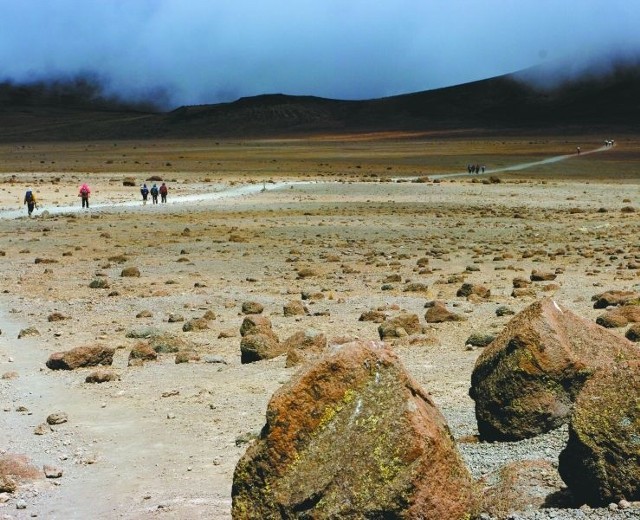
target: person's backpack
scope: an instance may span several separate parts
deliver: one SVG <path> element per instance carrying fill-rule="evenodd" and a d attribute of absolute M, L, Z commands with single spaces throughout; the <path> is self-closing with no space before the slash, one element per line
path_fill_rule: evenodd
<path fill-rule="evenodd" d="M 25 197 L 25 201 L 29 203 L 33 201 L 33 194 L 30 190 L 26 192 Z"/>
<path fill-rule="evenodd" d="M 166 195 L 168 190 L 165 184 L 160 187 L 160 193 L 164 195 Z"/>
<path fill-rule="evenodd" d="M 80 191 L 81 195 L 83 196 L 87 196 L 89 192 L 87 188 L 86 187 L 82 187 Z"/>
<path fill-rule="evenodd" d="M 157 196 L 158 194 L 158 188 L 154 186 L 155 187 L 152 187 L 151 191 L 151 195 L 153 196 Z"/>
<path fill-rule="evenodd" d="M 145 196 L 149 193 L 147 188 L 145 187 L 144 186 L 141 190 L 142 195 Z"/>

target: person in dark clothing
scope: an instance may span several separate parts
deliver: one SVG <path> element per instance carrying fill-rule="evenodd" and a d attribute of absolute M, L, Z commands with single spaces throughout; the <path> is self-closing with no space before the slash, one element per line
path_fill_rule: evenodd
<path fill-rule="evenodd" d="M 146 205 L 147 200 L 149 192 L 148 188 L 147 188 L 146 184 L 143 184 L 140 189 L 140 192 L 142 196 L 143 204 L 144 205 Z"/>
<path fill-rule="evenodd" d="M 158 203 L 158 197 L 159 191 L 157 185 L 154 183 L 150 191 L 152 198 L 153 205 Z"/>
<path fill-rule="evenodd" d="M 24 200 L 24 204 L 28 205 L 27 206 L 28 211 L 28 215 L 31 216 L 34 210 L 37 206 L 36 198 L 32 190 L 28 189 L 25 194 Z"/>

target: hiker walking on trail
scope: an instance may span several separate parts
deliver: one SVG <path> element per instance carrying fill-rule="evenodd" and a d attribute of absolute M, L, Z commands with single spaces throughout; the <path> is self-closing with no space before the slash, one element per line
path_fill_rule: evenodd
<path fill-rule="evenodd" d="M 142 196 L 143 204 L 144 205 L 146 205 L 147 199 L 149 192 L 149 191 L 146 184 L 143 184 L 140 189 L 140 192 Z"/>
<path fill-rule="evenodd" d="M 36 198 L 35 195 L 31 189 L 27 189 L 27 190 L 24 197 L 24 202 L 27 206 L 28 211 L 28 215 L 31 216 L 34 210 L 37 206 Z"/>
<path fill-rule="evenodd" d="M 89 187 L 85 182 L 80 188 L 78 195 L 80 198 L 81 196 L 82 204 L 82 208 L 89 208 L 89 198 L 91 191 Z"/>
<path fill-rule="evenodd" d="M 161 201 L 162 203 L 166 203 L 167 201 L 167 197 L 168 189 L 164 181 L 159 189 L 159 192 L 161 197 Z"/>
<path fill-rule="evenodd" d="M 157 185 L 154 183 L 150 191 L 152 198 L 153 205 L 158 203 L 158 197 L 159 191 Z"/>

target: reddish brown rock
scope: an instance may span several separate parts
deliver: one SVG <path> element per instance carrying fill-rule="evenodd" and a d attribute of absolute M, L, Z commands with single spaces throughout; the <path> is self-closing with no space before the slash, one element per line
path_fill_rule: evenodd
<path fill-rule="evenodd" d="M 467 298 L 473 295 L 482 299 L 490 297 L 491 293 L 489 288 L 485 286 L 480 284 L 465 283 L 457 290 L 456 296 L 461 297 Z"/>
<path fill-rule="evenodd" d="M 323 353 L 327 346 L 327 339 L 324 334 L 313 329 L 308 329 L 296 333 L 284 341 L 283 347 L 287 353 L 286 367 L 291 367 L 309 361 L 318 359 Z"/>
<path fill-rule="evenodd" d="M 25 455 L 6 453 L 0 456 L 0 492 L 5 492 L 12 493 L 16 491 L 21 483 L 41 478 L 42 475 L 39 469 L 33 465 Z"/>
<path fill-rule="evenodd" d="M 283 315 L 286 317 L 300 316 L 304 316 L 308 314 L 308 310 L 301 300 L 294 300 L 286 303 L 283 307 Z"/>
<path fill-rule="evenodd" d="M 595 302 L 593 307 L 597 309 L 606 308 L 610 306 L 614 306 L 625 305 L 634 301 L 640 301 L 640 293 L 633 291 L 611 290 L 593 296 L 591 300 Z"/>
<path fill-rule="evenodd" d="M 534 269 L 531 274 L 530 278 L 532 282 L 539 281 L 551 281 L 556 279 L 557 275 L 552 272 L 547 272 Z"/>
<path fill-rule="evenodd" d="M 93 346 L 83 346 L 64 351 L 53 353 L 46 362 L 46 366 L 53 370 L 63 369 L 64 370 L 72 370 L 83 367 L 102 365 L 111 365 L 115 349 L 99 345 Z"/>
<path fill-rule="evenodd" d="M 242 304 L 242 314 L 260 314 L 264 311 L 264 306 L 258 302 L 252 301 L 247 301 Z"/>
<path fill-rule="evenodd" d="M 101 383 L 115 381 L 120 380 L 120 376 L 113 372 L 106 370 L 99 369 L 92 372 L 85 378 L 85 383 Z"/>
<path fill-rule="evenodd" d="M 512 282 L 513 288 L 526 288 L 530 286 L 531 285 L 531 281 L 525 278 L 519 277 L 515 277 Z"/>
<path fill-rule="evenodd" d="M 266 423 L 259 438 L 247 451 L 235 468 L 232 491 L 232 515 L 234 519 L 277 518 L 345 518 L 460 519 L 474 517 L 476 510 L 474 483 L 463 463 L 444 419 L 428 395 L 408 376 L 394 352 L 380 344 L 358 342 L 344 345 L 297 375 L 293 380 L 275 393 L 268 406 Z"/>
<path fill-rule="evenodd" d="M 378 331 L 380 339 L 398 338 L 403 337 L 421 332 L 421 328 L 419 318 L 416 314 L 403 313 L 388 320 L 386 320 L 378 327 Z"/>
<path fill-rule="evenodd" d="M 569 440 L 559 459 L 559 473 L 577 499 L 592 505 L 604 505 L 624 499 L 631 501 L 640 501 L 640 362 L 634 361 L 598 371 L 584 386 L 576 401 L 569 428 Z"/>
<path fill-rule="evenodd" d="M 358 321 L 368 321 L 376 323 L 380 323 L 384 322 L 387 318 L 387 314 L 385 312 L 378 310 L 369 310 L 371 311 L 366 311 L 361 314 Z"/>
<path fill-rule="evenodd" d="M 276 357 L 286 352 L 284 345 L 280 343 L 279 339 L 273 330 L 269 319 L 260 315 L 248 315 L 243 321 L 240 330 L 242 338 L 240 346 L 241 352 L 241 361 L 243 364 Z"/>
<path fill-rule="evenodd" d="M 596 323 L 606 328 L 617 328 L 624 327 L 630 323 L 640 323 L 640 306 L 636 305 L 625 305 L 623 306 L 616 307 L 600 316 L 596 319 Z"/>
<path fill-rule="evenodd" d="M 156 360 L 158 356 L 157 352 L 153 349 L 149 343 L 143 341 L 137 343 L 130 352 L 128 360 L 128 366 L 139 366 L 143 365 L 145 361 L 152 361 Z"/>
<path fill-rule="evenodd" d="M 475 401 L 478 428 L 482 437 L 489 440 L 520 440 L 551 430 L 567 422 L 575 399 L 586 380 L 598 369 L 612 364 L 613 360 L 640 359 L 640 349 L 636 345 L 577 315 L 546 298 L 531 305 L 512 319 L 494 341 L 479 356 L 472 374 L 470 394 Z"/>
<path fill-rule="evenodd" d="M 429 323 L 437 323 L 457 321 L 466 321 L 465 317 L 448 310 L 445 304 L 439 301 L 435 301 L 431 307 L 429 307 L 425 314 L 425 320 Z"/>

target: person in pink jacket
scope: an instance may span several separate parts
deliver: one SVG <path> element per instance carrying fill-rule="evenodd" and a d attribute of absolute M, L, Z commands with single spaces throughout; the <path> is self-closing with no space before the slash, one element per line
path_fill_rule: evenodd
<path fill-rule="evenodd" d="M 89 208 L 89 198 L 91 191 L 89 187 L 85 182 L 80 188 L 78 196 L 81 197 L 82 203 L 82 207 L 85 208 Z"/>

